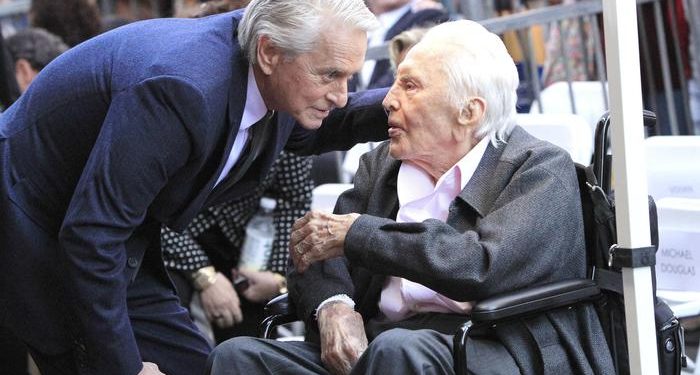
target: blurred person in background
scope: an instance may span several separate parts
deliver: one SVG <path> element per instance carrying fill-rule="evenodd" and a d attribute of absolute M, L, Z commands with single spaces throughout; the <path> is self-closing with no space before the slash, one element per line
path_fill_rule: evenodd
<path fill-rule="evenodd" d="M 94 1 L 86 0 L 32 0 L 28 14 L 30 25 L 34 27 L 42 28 L 58 36 L 68 45 L 72 47 L 84 41 L 97 35 L 101 32 L 101 21 L 99 9 Z"/>
<path fill-rule="evenodd" d="M 179 234 L 163 227 L 162 242 L 165 263 L 174 282 L 182 305 L 189 308 L 195 290 L 199 295 L 201 305 L 213 331 L 215 342 L 219 343 L 229 338 L 242 335 L 257 336 L 258 327 L 264 316 L 263 310 L 267 301 L 286 291 L 286 276 L 289 236 L 293 222 L 310 210 L 313 183 L 310 177 L 311 164 L 308 158 L 283 152 L 273 165 L 265 178 L 249 195 L 206 210 L 198 215 L 183 233 Z M 238 269 L 246 233 L 246 226 L 258 209 L 260 199 L 264 196 L 274 199 L 277 203 L 273 212 L 274 238 L 270 256 L 264 268 L 259 270 Z M 245 278 L 245 288 L 233 289 L 235 276 Z M 202 274 L 215 275 L 209 278 L 200 278 L 198 283 L 193 282 Z"/>
<path fill-rule="evenodd" d="M 22 93 L 26 91 L 29 85 L 44 67 L 69 48 L 58 36 L 54 35 L 43 29 L 37 28 L 28 28 L 19 31 L 6 39 L 7 47 L 14 63 L 16 80 Z"/>
<path fill-rule="evenodd" d="M 379 46 L 390 40 L 403 31 L 419 26 L 427 26 L 443 22 L 449 18 L 441 4 L 430 0 L 366 0 L 367 5 L 380 21 L 381 27 L 369 34 L 369 47 Z M 376 88 L 381 87 L 389 87 L 393 82 L 394 75 L 388 59 L 365 61 L 361 72 L 351 80 L 351 90 Z"/>
<path fill-rule="evenodd" d="M 7 48 L 5 40 L 4 40 L 2 31 L 0 28 L 0 112 L 3 111 L 13 103 L 18 98 L 21 93 L 15 77 L 15 65 Z"/>

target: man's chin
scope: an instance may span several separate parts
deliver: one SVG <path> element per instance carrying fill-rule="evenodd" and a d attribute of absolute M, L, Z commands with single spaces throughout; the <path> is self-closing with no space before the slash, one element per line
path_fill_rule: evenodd
<path fill-rule="evenodd" d="M 399 160 L 401 160 L 401 151 L 397 143 L 397 142 L 390 138 L 389 155 L 393 158 Z"/>
<path fill-rule="evenodd" d="M 310 130 L 314 130 L 319 128 L 322 124 L 323 119 L 319 119 L 303 118 L 301 119 L 297 118 L 297 122 L 304 128 Z"/>

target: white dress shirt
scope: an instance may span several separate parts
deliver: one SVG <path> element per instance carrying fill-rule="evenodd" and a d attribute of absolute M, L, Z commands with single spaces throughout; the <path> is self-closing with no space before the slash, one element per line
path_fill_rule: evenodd
<path fill-rule="evenodd" d="M 246 100 L 240 126 L 232 148 L 228 158 L 214 186 L 218 185 L 227 175 L 239 159 L 248 139 L 249 128 L 265 116 L 268 110 L 261 95 L 255 79 L 252 66 L 249 66 L 247 87 Z"/>

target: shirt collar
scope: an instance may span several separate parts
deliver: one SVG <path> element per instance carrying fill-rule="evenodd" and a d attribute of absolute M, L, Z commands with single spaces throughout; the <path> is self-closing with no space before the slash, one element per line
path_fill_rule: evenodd
<path fill-rule="evenodd" d="M 490 137 L 486 136 L 454 165 L 440 177 L 434 185 L 432 179 L 426 171 L 412 163 L 401 162 L 397 179 L 397 193 L 399 200 L 399 204 L 402 206 L 408 202 L 411 202 L 424 197 L 438 190 L 447 179 L 454 180 L 455 177 L 459 180 L 459 191 L 463 190 L 475 172 L 487 148 Z"/>
<path fill-rule="evenodd" d="M 239 131 L 247 129 L 265 116 L 268 111 L 258 87 L 255 79 L 252 65 L 249 65 L 248 74 L 246 98 L 243 115 L 242 116 Z"/>

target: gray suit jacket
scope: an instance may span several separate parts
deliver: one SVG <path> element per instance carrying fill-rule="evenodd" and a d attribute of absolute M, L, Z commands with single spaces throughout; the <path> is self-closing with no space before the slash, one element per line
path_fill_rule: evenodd
<path fill-rule="evenodd" d="M 331 296 L 344 293 L 353 297 L 366 322 L 379 314 L 377 304 L 386 275 L 399 276 L 422 284 L 457 301 L 480 300 L 493 295 L 551 281 L 585 277 L 585 256 L 583 224 L 578 185 L 573 162 L 564 150 L 533 137 L 519 127 L 515 127 L 505 144 L 489 145 L 473 177 L 450 206 L 447 222 L 431 219 L 418 223 L 398 223 L 394 221 L 398 207 L 396 180 L 400 163 L 388 155 L 388 142 L 362 157 L 353 189 L 347 191 L 339 199 L 335 209 L 337 213 L 357 212 L 362 214 L 349 230 L 345 243 L 345 257 L 316 264 L 302 275 L 290 270 L 290 293 L 301 317 L 313 325 L 313 314 L 319 303 Z M 562 326 L 565 334 L 575 334 L 579 320 L 599 326 L 593 310 L 587 310 L 581 316 L 551 317 Z M 590 347 L 600 343 L 588 343 L 585 350 L 577 349 L 576 339 L 570 345 L 578 355 L 571 361 L 578 363 L 571 368 L 586 368 L 587 354 L 596 351 Z M 514 342 L 516 352 L 520 344 Z"/>

